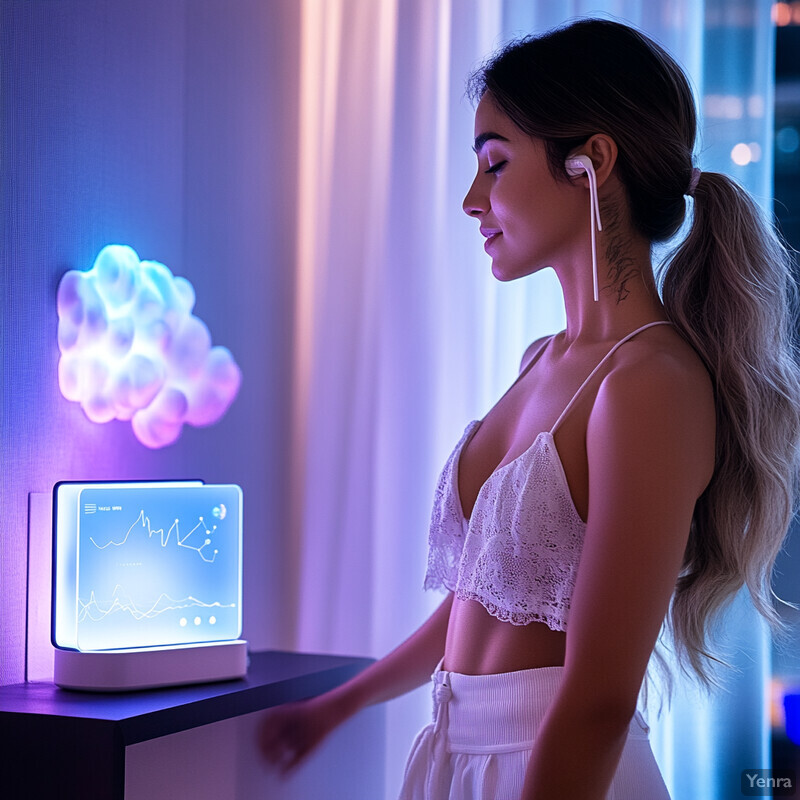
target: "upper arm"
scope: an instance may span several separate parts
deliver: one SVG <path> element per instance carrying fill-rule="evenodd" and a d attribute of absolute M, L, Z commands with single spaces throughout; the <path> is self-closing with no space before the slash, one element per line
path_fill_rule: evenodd
<path fill-rule="evenodd" d="M 583 551 L 570 608 L 564 678 L 575 698 L 632 713 L 646 668 L 666 614 L 684 554 L 695 504 L 711 477 L 714 460 L 714 408 L 710 382 L 704 370 L 688 368 L 673 356 L 657 354 L 645 364 L 613 370 L 602 383 L 589 419 L 586 442 L 589 471 L 589 506 Z"/>

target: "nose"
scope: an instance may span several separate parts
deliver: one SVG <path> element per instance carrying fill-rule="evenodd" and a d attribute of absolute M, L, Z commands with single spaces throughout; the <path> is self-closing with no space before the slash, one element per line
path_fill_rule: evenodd
<path fill-rule="evenodd" d="M 478 186 L 479 176 L 475 177 L 462 203 L 462 208 L 467 215 L 474 217 L 479 217 L 487 212 L 488 208 L 488 201 L 484 193 L 480 191 Z"/>

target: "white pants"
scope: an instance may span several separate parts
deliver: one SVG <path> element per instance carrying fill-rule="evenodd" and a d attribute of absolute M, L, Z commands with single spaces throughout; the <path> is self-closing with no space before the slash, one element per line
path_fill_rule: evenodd
<path fill-rule="evenodd" d="M 400 800 L 519 800 L 536 733 L 561 681 L 564 667 L 547 667 L 493 675 L 475 676 L 437 670 L 433 676 L 434 721 L 418 734 L 408 759 Z M 630 724 L 628 736 L 618 767 L 606 800 L 669 800 L 669 795 L 650 747 L 647 727 L 638 711 Z"/>

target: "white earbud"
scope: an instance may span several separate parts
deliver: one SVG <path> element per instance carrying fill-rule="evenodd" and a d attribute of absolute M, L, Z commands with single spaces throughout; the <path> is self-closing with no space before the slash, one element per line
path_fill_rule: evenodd
<path fill-rule="evenodd" d="M 602 231 L 599 208 L 596 177 L 591 159 L 585 155 L 579 155 L 565 159 L 565 164 L 567 175 L 576 176 L 585 171 L 589 180 L 590 196 L 590 226 L 592 250 L 593 282 L 594 300 L 598 301 L 599 297 L 595 223 L 597 231 Z"/>

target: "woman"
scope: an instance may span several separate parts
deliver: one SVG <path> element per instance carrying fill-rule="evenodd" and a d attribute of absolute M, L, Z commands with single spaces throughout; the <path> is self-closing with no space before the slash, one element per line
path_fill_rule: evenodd
<path fill-rule="evenodd" d="M 708 633 L 714 617 L 744 584 L 767 620 L 777 623 L 770 599 L 770 572 L 793 510 L 800 393 L 789 333 L 790 273 L 786 253 L 748 195 L 727 177 L 692 168 L 696 124 L 693 98 L 685 76 L 668 54 L 638 31 L 615 22 L 587 19 L 507 46 L 474 76 L 476 176 L 463 207 L 480 225 L 495 277 L 506 282 L 552 266 L 564 291 L 567 329 L 530 345 L 517 380 L 481 422 L 471 422 L 441 474 L 432 517 L 427 587 L 448 590 L 443 604 L 411 638 L 353 680 L 329 694 L 273 712 L 264 728 L 263 747 L 270 757 L 291 768 L 340 722 L 367 704 L 387 700 L 422 684 L 434 670 L 434 722 L 420 733 L 410 755 L 401 798 L 667 799 L 636 702 L 665 619 L 676 653 L 706 684 L 712 682 Z M 693 197 L 692 230 L 669 261 L 659 296 L 651 262 L 651 245 L 669 239 L 684 221 L 687 195 Z"/>

